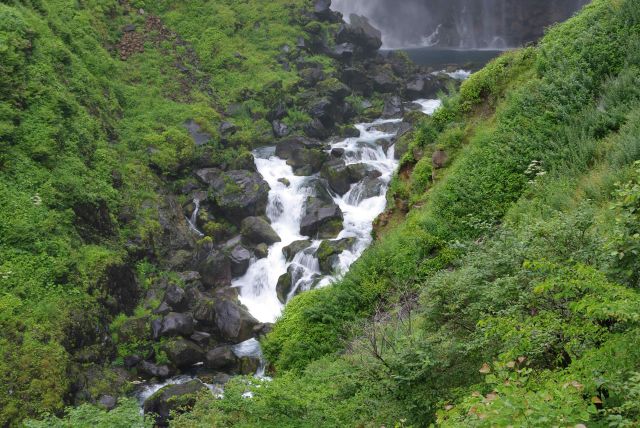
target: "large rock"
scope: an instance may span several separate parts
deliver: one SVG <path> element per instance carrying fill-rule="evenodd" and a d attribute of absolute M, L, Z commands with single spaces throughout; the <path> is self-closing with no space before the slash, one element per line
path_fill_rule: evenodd
<path fill-rule="evenodd" d="M 321 172 L 321 176 L 326 179 L 331 189 L 339 195 L 343 195 L 348 192 L 352 183 L 351 182 L 348 168 L 344 161 L 340 159 L 336 159 L 325 163 L 322 168 Z"/>
<path fill-rule="evenodd" d="M 319 120 L 324 126 L 328 128 L 332 128 L 335 124 L 336 118 L 336 110 L 334 101 L 326 97 L 321 97 L 323 98 L 316 99 L 311 102 L 308 107 L 308 112 L 311 117 Z"/>
<path fill-rule="evenodd" d="M 343 227 L 343 214 L 339 206 L 332 201 L 328 201 L 317 197 L 309 197 L 306 201 L 300 227 L 300 234 L 311 237 L 315 239 L 322 239 L 333 238 L 337 236 Z"/>
<path fill-rule="evenodd" d="M 164 303 L 174 311 L 179 313 L 188 309 L 188 304 L 185 294 L 186 296 L 185 290 L 180 287 L 176 285 L 170 285 L 167 289 L 165 293 L 164 299 Z"/>
<path fill-rule="evenodd" d="M 302 251 L 311 246 L 312 242 L 309 240 L 298 240 L 283 248 L 282 250 L 285 257 L 288 262 L 292 261 L 296 254 Z"/>
<path fill-rule="evenodd" d="M 409 99 L 427 98 L 435 96 L 440 89 L 443 89 L 443 85 L 440 84 L 438 78 L 431 75 L 419 74 L 410 78 L 405 85 L 405 94 Z"/>
<path fill-rule="evenodd" d="M 158 335 L 165 337 L 178 336 L 188 336 L 192 334 L 194 330 L 194 321 L 191 315 L 192 314 L 171 312 L 162 319 L 162 326 Z"/>
<path fill-rule="evenodd" d="M 195 144 L 199 146 L 204 144 L 211 140 L 211 135 L 203 131 L 199 124 L 192 120 L 187 120 L 183 125 L 187 130 L 192 138 Z"/>
<path fill-rule="evenodd" d="M 220 333 L 225 340 L 234 343 L 240 343 L 253 337 L 253 329 L 259 323 L 238 300 L 224 297 L 216 298 L 215 305 L 215 315 L 216 325 Z"/>
<path fill-rule="evenodd" d="M 249 267 L 251 258 L 251 253 L 247 249 L 240 245 L 236 245 L 230 253 L 229 256 L 231 263 L 231 270 L 233 275 L 237 277 L 244 275 L 247 271 Z"/>
<path fill-rule="evenodd" d="M 272 123 L 272 129 L 275 137 L 280 138 L 286 137 L 290 133 L 289 128 L 287 125 L 279 120 L 274 120 Z"/>
<path fill-rule="evenodd" d="M 374 90 L 378 92 L 385 93 L 397 93 L 399 89 L 399 82 L 393 71 L 390 67 L 380 66 L 376 67 L 372 75 L 373 83 Z"/>
<path fill-rule="evenodd" d="M 378 50 L 382 45 L 382 36 L 381 32 L 371 25 L 366 17 L 360 16 L 352 13 L 349 18 L 349 24 L 342 24 L 336 35 L 336 43 L 350 43 L 356 46 L 366 53 L 372 53 Z"/>
<path fill-rule="evenodd" d="M 258 173 L 247 170 L 238 170 L 223 172 L 215 168 L 209 168 L 196 171 L 196 176 L 210 187 L 211 194 L 217 207 L 228 219 L 237 223 L 246 216 L 265 215 L 268 200 L 269 186 Z"/>
<path fill-rule="evenodd" d="M 142 361 L 137 367 L 138 371 L 142 374 L 147 376 L 162 379 L 166 378 L 170 376 L 171 372 L 168 366 L 164 365 L 157 365 L 147 361 Z"/>
<path fill-rule="evenodd" d="M 230 285 L 232 279 L 231 266 L 231 262 L 227 256 L 218 250 L 211 250 L 202 257 L 198 265 L 198 271 L 200 274 L 204 285 L 209 288 L 216 287 L 222 287 Z"/>
<path fill-rule="evenodd" d="M 286 160 L 288 165 L 295 169 L 306 167 L 310 167 L 311 173 L 315 173 L 319 171 L 323 162 L 327 159 L 327 155 L 323 150 L 324 148 L 322 143 L 316 140 L 302 137 L 293 137 L 279 142 L 276 146 L 276 156 Z"/>
<path fill-rule="evenodd" d="M 397 96 L 393 96 L 388 98 L 385 102 L 382 114 L 382 118 L 399 118 L 403 116 L 404 110 L 403 104 L 401 99 Z"/>
<path fill-rule="evenodd" d="M 346 83 L 350 87 L 354 90 L 361 93 L 366 96 L 372 95 L 373 89 L 373 82 L 372 78 L 368 75 L 364 69 L 355 66 L 353 67 L 346 67 L 342 72 L 342 81 Z"/>
<path fill-rule="evenodd" d="M 200 381 L 195 379 L 185 383 L 169 385 L 162 388 L 147 399 L 144 403 L 143 407 L 145 414 L 153 413 L 157 415 L 156 422 L 159 426 L 166 426 L 168 422 L 172 412 L 184 407 L 189 407 L 195 405 L 196 394 L 208 388 Z"/>
<path fill-rule="evenodd" d="M 352 248 L 356 240 L 355 238 L 351 237 L 333 241 L 323 241 L 318 248 L 315 254 L 319 262 L 321 272 L 325 274 L 331 274 L 339 258 L 340 254 L 349 249 Z"/>
<path fill-rule="evenodd" d="M 279 278 L 276 287 L 276 291 L 278 300 L 283 304 L 286 304 L 287 298 L 293 286 L 292 281 L 292 276 L 289 268 L 286 273 L 282 274 Z"/>
<path fill-rule="evenodd" d="M 207 368 L 223 371 L 232 371 L 238 366 L 238 358 L 233 352 L 231 346 L 225 345 L 214 348 L 207 352 L 205 364 Z"/>
<path fill-rule="evenodd" d="M 248 217 L 243 220 L 241 224 L 241 234 L 246 240 L 254 244 L 264 243 L 270 245 L 276 242 L 280 242 L 281 239 L 268 222 L 260 217 Z"/>
<path fill-rule="evenodd" d="M 163 345 L 163 349 L 174 366 L 178 368 L 186 368 L 192 366 L 197 363 L 204 361 L 204 352 L 201 347 L 192 341 L 180 338 L 182 339 L 175 339 L 167 342 Z"/>

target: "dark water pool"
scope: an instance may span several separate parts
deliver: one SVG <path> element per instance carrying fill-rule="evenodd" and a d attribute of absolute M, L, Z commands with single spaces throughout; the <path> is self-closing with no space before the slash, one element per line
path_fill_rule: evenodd
<path fill-rule="evenodd" d="M 476 70 L 482 67 L 491 60 L 504 52 L 503 50 L 460 50 L 448 49 L 426 48 L 413 48 L 411 49 L 403 49 L 415 63 L 431 67 L 434 69 L 444 69 L 448 67 L 455 66 L 469 70 Z"/>

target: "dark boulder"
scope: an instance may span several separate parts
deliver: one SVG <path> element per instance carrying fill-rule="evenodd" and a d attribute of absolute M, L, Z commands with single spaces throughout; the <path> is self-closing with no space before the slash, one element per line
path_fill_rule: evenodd
<path fill-rule="evenodd" d="M 342 72 L 342 81 L 344 82 L 355 91 L 359 92 L 366 96 L 372 95 L 374 83 L 373 80 L 367 73 L 363 68 L 355 67 L 346 67 Z"/>
<path fill-rule="evenodd" d="M 353 43 L 341 43 L 335 45 L 326 52 L 329 56 L 335 59 L 346 62 L 352 59 L 355 54 L 356 49 Z"/>
<path fill-rule="evenodd" d="M 215 325 L 215 300 L 211 297 L 204 297 L 198 301 L 193 311 L 193 318 L 197 321 L 199 326 L 214 327 Z"/>
<path fill-rule="evenodd" d="M 279 277 L 276 287 L 277 297 L 282 304 L 286 304 L 287 300 L 287 297 L 291 291 L 293 285 L 292 282 L 292 276 L 289 270 L 285 273 Z"/>
<path fill-rule="evenodd" d="M 349 24 L 342 24 L 336 35 L 336 43 L 350 43 L 356 46 L 365 53 L 370 54 L 378 50 L 382 45 L 382 35 L 380 31 L 371 25 L 366 17 L 360 16 L 352 13 L 349 18 Z"/>
<path fill-rule="evenodd" d="M 233 343 L 240 343 L 253 337 L 253 328 L 259 323 L 237 299 L 226 298 L 221 296 L 215 300 L 215 313 L 216 325 L 222 336 L 226 340 Z"/>
<path fill-rule="evenodd" d="M 343 215 L 341 210 L 335 202 L 323 200 L 317 197 L 310 197 L 306 200 L 300 227 L 300 234 L 318 239 L 333 238 L 338 235 L 342 228 L 343 222 Z"/>
<path fill-rule="evenodd" d="M 214 348 L 206 353 L 205 367 L 215 370 L 233 371 L 238 366 L 238 358 L 233 352 L 231 346 L 225 345 Z"/>
<path fill-rule="evenodd" d="M 142 361 L 137 367 L 138 371 L 142 374 L 151 377 L 162 379 L 169 377 L 171 374 L 169 367 L 165 365 L 157 365 L 147 361 Z"/>
<path fill-rule="evenodd" d="M 332 134 L 331 129 L 326 128 L 323 124 L 319 119 L 314 119 L 303 126 L 304 133 L 309 137 L 317 139 L 325 139 L 329 138 Z"/>
<path fill-rule="evenodd" d="M 185 383 L 169 385 L 162 388 L 152 395 L 145 401 L 143 407 L 145 414 L 157 414 L 155 423 L 161 426 L 167 426 L 172 411 L 177 411 L 181 408 L 190 407 L 195 404 L 197 393 L 208 388 L 199 380 L 195 379 Z"/>
<path fill-rule="evenodd" d="M 343 195 L 349 191 L 352 183 L 349 172 L 349 169 L 346 164 L 342 159 L 334 159 L 324 164 L 321 171 L 321 177 L 326 179 L 331 189 L 332 190 L 339 195 Z"/>
<path fill-rule="evenodd" d="M 312 242 L 309 240 L 298 240 L 283 248 L 282 251 L 288 263 L 294 258 L 296 254 L 302 251 L 311 246 Z"/>
<path fill-rule="evenodd" d="M 235 170 L 227 172 L 222 172 L 214 168 L 210 168 L 196 171 L 196 176 L 210 187 L 212 197 L 223 214 L 231 221 L 237 223 L 240 219 L 248 216 L 265 214 L 268 201 L 269 186 L 258 173 L 247 170 Z"/>
<path fill-rule="evenodd" d="M 321 272 L 325 274 L 331 274 L 339 258 L 339 255 L 346 250 L 350 249 L 355 243 L 356 239 L 352 237 L 346 238 L 335 241 L 323 241 L 318 248 L 315 254 L 319 261 Z"/>
<path fill-rule="evenodd" d="M 372 75 L 374 90 L 378 92 L 385 93 L 397 93 L 399 89 L 399 83 L 397 78 L 389 67 L 379 66 L 374 71 Z"/>
<path fill-rule="evenodd" d="M 202 348 L 206 348 L 208 346 L 212 344 L 212 335 L 209 333 L 200 331 L 196 331 L 191 335 L 189 339 Z"/>
<path fill-rule="evenodd" d="M 241 224 L 241 233 L 244 239 L 251 243 L 255 244 L 264 243 L 270 245 L 276 242 L 280 242 L 281 239 L 268 222 L 260 217 L 246 217 Z"/>
<path fill-rule="evenodd" d="M 229 256 L 231 263 L 231 270 L 233 275 L 237 277 L 244 275 L 247 271 L 249 267 L 251 258 L 251 253 L 247 249 L 240 245 L 236 245 L 230 253 Z"/>
<path fill-rule="evenodd" d="M 328 128 L 332 128 L 335 124 L 336 118 L 336 114 L 335 103 L 330 99 L 326 97 L 322 97 L 311 102 L 308 107 L 307 110 L 309 114 L 312 118 L 320 120 L 323 125 Z"/>
<path fill-rule="evenodd" d="M 180 287 L 176 285 L 170 285 L 165 292 L 164 301 L 171 309 L 176 312 L 180 312 L 184 311 L 188 309 L 188 304 L 187 300 L 185 296 L 185 290 Z"/>
<path fill-rule="evenodd" d="M 228 257 L 220 251 L 216 250 L 212 250 L 203 256 L 198 265 L 198 270 L 201 276 L 203 285 L 209 288 L 226 286 L 231 284 L 232 277 L 231 268 L 231 263 Z"/>
<path fill-rule="evenodd" d="M 312 67 L 303 69 L 298 72 L 299 75 L 302 80 L 302 86 L 308 88 L 314 87 L 319 82 L 325 79 L 325 75 L 320 65 L 317 67 Z"/>
<path fill-rule="evenodd" d="M 309 167 L 311 173 L 315 173 L 319 171 L 323 162 L 327 159 L 327 155 L 323 150 L 323 145 L 319 141 L 302 137 L 295 137 L 279 142 L 276 146 L 276 156 L 286 160 L 288 164 L 295 170 L 305 167 Z"/>
<path fill-rule="evenodd" d="M 335 158 L 341 158 L 343 157 L 345 153 L 345 149 L 343 148 L 333 148 L 331 151 L 331 156 Z"/>
<path fill-rule="evenodd" d="M 194 330 L 194 320 L 190 313 L 179 313 L 171 312 L 162 319 L 162 326 L 159 335 L 164 337 L 179 336 L 188 336 L 192 334 Z"/>
<path fill-rule="evenodd" d="M 201 347 L 192 341 L 181 338 L 182 339 L 175 339 L 167 342 L 163 345 L 163 349 L 174 366 L 180 369 L 190 367 L 197 363 L 204 361 L 204 352 Z"/>

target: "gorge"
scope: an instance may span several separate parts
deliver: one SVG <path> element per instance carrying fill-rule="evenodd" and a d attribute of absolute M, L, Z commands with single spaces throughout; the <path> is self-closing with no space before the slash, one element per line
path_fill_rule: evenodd
<path fill-rule="evenodd" d="M 640 4 L 634 0 L 557 1 L 470 0 L 275 0 L 107 1 L 35 0 L 0 3 L 0 426 L 37 428 L 100 427 L 379 427 L 636 426 L 640 420 L 640 292 L 640 216 Z"/>

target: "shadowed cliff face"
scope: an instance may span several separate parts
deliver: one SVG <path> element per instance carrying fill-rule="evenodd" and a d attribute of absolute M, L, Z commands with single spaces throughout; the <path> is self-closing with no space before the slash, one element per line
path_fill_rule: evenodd
<path fill-rule="evenodd" d="M 333 8 L 348 17 L 353 13 L 367 16 L 383 33 L 384 47 L 389 48 L 429 46 L 452 48 L 477 49 L 488 48 L 499 49 L 518 46 L 540 37 L 547 26 L 566 19 L 588 2 L 588 0 L 399 0 L 333 0 Z"/>

